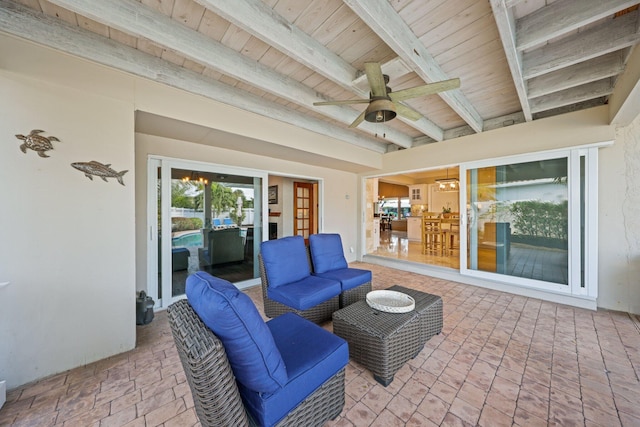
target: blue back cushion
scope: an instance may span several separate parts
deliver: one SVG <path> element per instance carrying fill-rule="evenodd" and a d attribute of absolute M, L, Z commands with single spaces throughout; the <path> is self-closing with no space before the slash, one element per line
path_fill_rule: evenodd
<path fill-rule="evenodd" d="M 298 281 L 310 276 L 310 270 L 307 250 L 302 236 L 291 236 L 278 239 L 267 241 L 261 243 L 261 255 L 270 287 L 277 288 L 276 287 Z"/>
<path fill-rule="evenodd" d="M 212 276 L 205 272 L 198 272 L 188 277 L 186 284 L 186 294 L 189 302 L 202 321 L 219 337 L 223 344 L 236 379 L 246 387 L 257 392 L 274 392 L 286 384 L 288 379 L 285 365 L 271 333 L 250 298 L 229 282 Z"/>
<path fill-rule="evenodd" d="M 310 251 L 315 273 L 324 273 L 333 270 L 347 268 L 348 265 L 343 253 L 343 249 L 340 234 L 314 234 L 309 236 Z"/>

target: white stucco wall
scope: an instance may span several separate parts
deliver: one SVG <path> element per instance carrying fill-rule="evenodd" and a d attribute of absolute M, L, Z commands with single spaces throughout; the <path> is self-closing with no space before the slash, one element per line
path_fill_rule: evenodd
<path fill-rule="evenodd" d="M 598 300 L 599 307 L 640 314 L 640 115 L 629 125 L 616 130 L 616 143 L 611 147 L 600 150 L 599 197 L 599 243 L 599 274 L 600 294 Z"/>
<path fill-rule="evenodd" d="M 53 84 L 0 70 L 0 243 L 0 282 L 10 281 L 9 285 L 0 289 L 0 379 L 5 379 L 9 389 L 44 376 L 89 363 L 133 348 L 135 344 L 134 207 L 134 153 L 133 146 L 134 118 L 130 103 Z M 15 134 L 27 134 L 33 129 L 40 129 L 60 139 L 46 158 L 41 158 L 33 151 L 21 152 Z M 117 171 L 130 170 L 124 177 L 125 187 L 112 178 L 107 183 L 96 177 L 93 182 L 69 164 L 73 162 L 87 162 L 93 160 L 109 164 Z"/>

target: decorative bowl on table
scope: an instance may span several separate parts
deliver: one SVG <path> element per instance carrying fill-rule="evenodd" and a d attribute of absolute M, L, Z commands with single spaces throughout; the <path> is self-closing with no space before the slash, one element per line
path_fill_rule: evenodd
<path fill-rule="evenodd" d="M 392 313 L 406 313 L 415 309 L 415 300 L 410 296 L 404 293 L 388 290 L 376 290 L 367 293 L 366 298 L 367 304 L 372 308 L 380 311 Z"/>

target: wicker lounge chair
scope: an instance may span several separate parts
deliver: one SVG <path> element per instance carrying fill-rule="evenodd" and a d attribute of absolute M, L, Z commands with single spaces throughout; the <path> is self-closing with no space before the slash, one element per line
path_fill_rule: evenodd
<path fill-rule="evenodd" d="M 371 291 L 372 287 L 372 275 L 371 271 L 362 269 L 349 268 L 343 253 L 343 248 L 341 238 L 339 234 L 322 233 L 309 236 L 309 242 L 310 254 L 313 266 L 313 274 L 319 277 L 331 279 L 340 281 L 342 290 L 339 301 L 340 309 L 353 303 L 366 298 L 367 293 Z"/>
<path fill-rule="evenodd" d="M 265 316 L 273 318 L 285 313 L 293 312 L 315 323 L 320 323 L 330 320 L 333 312 L 339 309 L 339 296 L 342 291 L 339 281 L 312 276 L 310 266 L 308 252 L 301 236 L 293 236 L 274 240 L 262 242 L 261 251 L 258 256 Z M 287 293 L 298 298 L 286 299 Z"/>
<path fill-rule="evenodd" d="M 326 350 L 313 349 L 303 356 L 318 359 L 309 363 L 301 364 L 309 366 L 301 371 L 296 367 L 299 363 L 293 363 L 287 371 L 288 377 L 285 384 L 271 392 L 258 392 L 248 389 L 246 378 L 254 379 L 253 370 L 243 379 L 235 375 L 238 365 L 229 359 L 234 353 L 234 349 L 226 350 L 222 340 L 229 339 L 219 337 L 206 325 L 187 300 L 181 300 L 168 307 L 169 322 L 183 367 L 193 396 L 196 413 L 203 426 L 247 426 L 252 425 L 302 426 L 320 426 L 339 415 L 344 405 L 345 397 L 344 367 L 348 361 L 348 352 L 346 342 L 315 325 L 293 314 L 286 315 L 267 323 L 285 364 L 303 353 L 297 348 L 286 348 L 291 339 L 287 330 L 291 328 L 294 335 L 303 332 L 303 336 L 310 336 L 307 346 L 325 346 Z M 309 392 L 301 395 L 296 394 L 297 390 L 309 389 L 308 382 L 318 382 Z M 210 304 L 208 300 L 199 305 L 200 310 Z M 270 326 L 270 322 L 279 323 L 275 326 Z M 324 351 L 324 356 L 314 356 Z M 211 318 L 206 318 L 204 322 L 210 322 Z M 316 333 L 323 338 L 314 337 Z"/>

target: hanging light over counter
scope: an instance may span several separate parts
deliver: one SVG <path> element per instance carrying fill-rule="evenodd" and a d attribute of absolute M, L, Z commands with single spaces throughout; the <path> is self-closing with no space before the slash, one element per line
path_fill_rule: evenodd
<path fill-rule="evenodd" d="M 435 181 L 438 185 L 438 191 L 444 192 L 449 191 L 459 191 L 459 180 L 456 178 L 449 178 L 448 173 L 448 167 L 447 169 L 447 177 L 445 178 L 436 179 Z"/>

